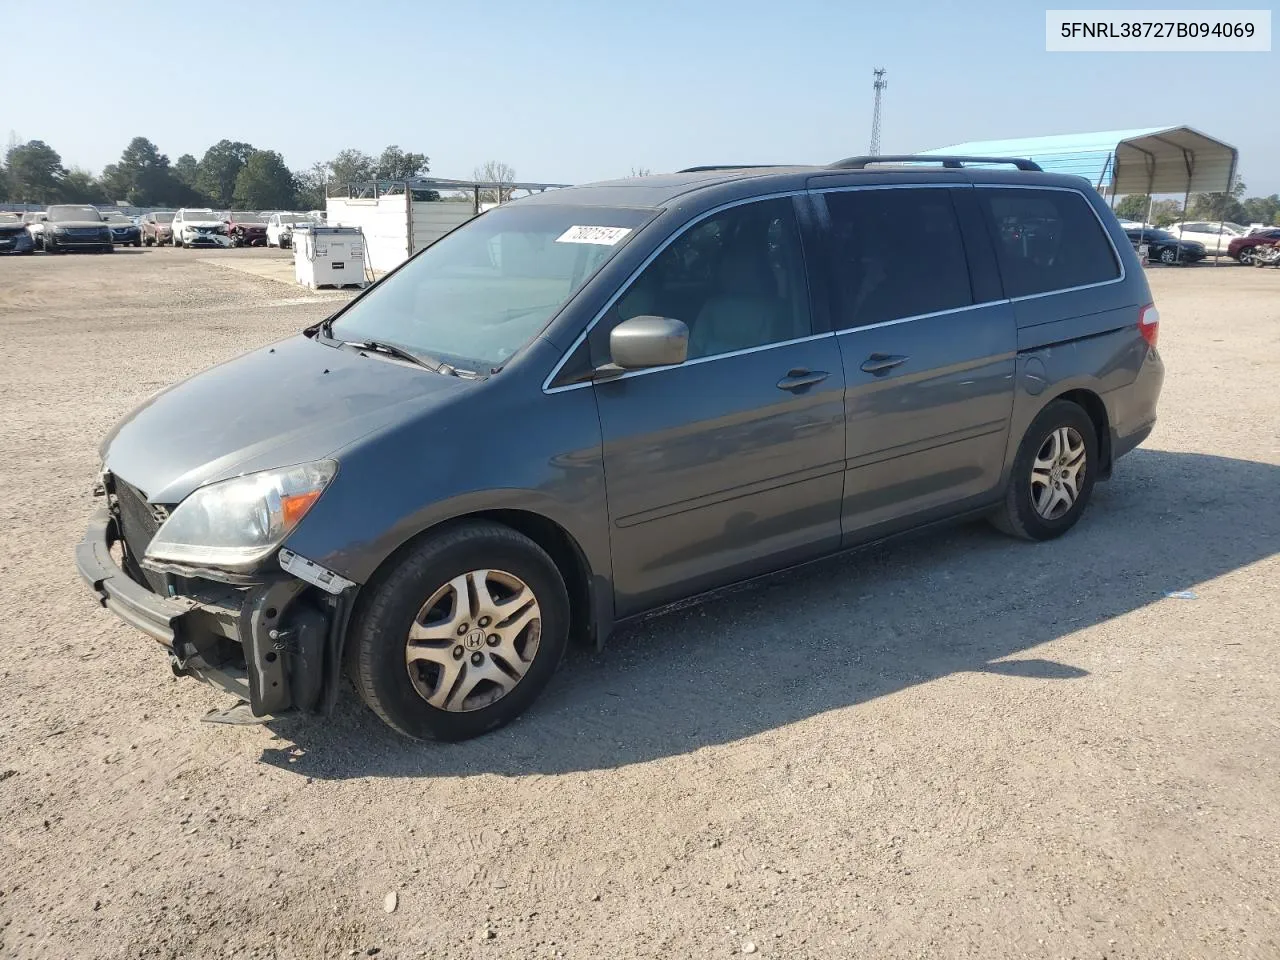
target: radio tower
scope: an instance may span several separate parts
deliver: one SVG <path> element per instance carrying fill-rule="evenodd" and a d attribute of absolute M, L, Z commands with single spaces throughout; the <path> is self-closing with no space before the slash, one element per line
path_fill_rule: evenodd
<path fill-rule="evenodd" d="M 882 102 L 882 92 L 887 86 L 887 82 L 884 78 L 886 73 L 885 68 L 877 68 L 873 71 L 874 79 L 873 87 L 875 92 L 871 138 L 868 152 L 869 156 L 880 156 L 880 149 L 881 114 Z"/>

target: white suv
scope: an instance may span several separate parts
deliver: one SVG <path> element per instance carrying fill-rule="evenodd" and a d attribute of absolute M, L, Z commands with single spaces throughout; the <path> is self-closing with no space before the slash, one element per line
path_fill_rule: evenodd
<path fill-rule="evenodd" d="M 231 247 L 231 241 L 225 220 L 210 208 L 184 208 L 177 211 L 172 222 L 172 245 L 189 248 L 198 246 L 211 247 Z"/>

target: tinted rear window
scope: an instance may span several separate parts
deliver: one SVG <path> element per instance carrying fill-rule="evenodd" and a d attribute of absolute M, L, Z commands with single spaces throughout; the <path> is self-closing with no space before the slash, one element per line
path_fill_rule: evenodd
<path fill-rule="evenodd" d="M 1120 266 L 1099 220 L 1083 196 L 1069 190 L 1001 189 L 979 188 L 977 194 L 989 218 L 1007 297 L 1017 297 L 1056 291 L 1114 280 L 1120 276 Z"/>
<path fill-rule="evenodd" d="M 864 189 L 824 193 L 831 223 L 831 276 L 836 296 L 837 330 L 942 311 L 972 305 L 973 299 L 965 250 L 949 189 Z"/>

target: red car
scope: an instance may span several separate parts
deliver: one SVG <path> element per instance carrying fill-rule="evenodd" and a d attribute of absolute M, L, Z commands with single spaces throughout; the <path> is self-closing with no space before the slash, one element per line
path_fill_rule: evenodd
<path fill-rule="evenodd" d="M 267 226 L 265 220 L 255 213 L 242 213 L 231 211 L 227 217 L 227 226 L 232 245 L 236 247 L 249 246 L 266 246 L 267 242 L 266 230 Z"/>
<path fill-rule="evenodd" d="M 1280 241 L 1280 228 L 1269 228 L 1258 231 L 1247 236 L 1233 239 L 1228 246 L 1228 254 L 1241 263 L 1247 265 L 1253 263 L 1253 252 L 1256 247 L 1273 245 Z"/>

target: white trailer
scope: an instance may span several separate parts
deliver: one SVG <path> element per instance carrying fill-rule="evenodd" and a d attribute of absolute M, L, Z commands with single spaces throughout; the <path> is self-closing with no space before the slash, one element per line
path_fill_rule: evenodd
<path fill-rule="evenodd" d="M 374 273 L 380 275 L 393 269 L 405 260 L 455 228 L 497 204 L 482 201 L 483 192 L 507 202 L 515 192 L 533 192 L 564 185 L 554 184 L 493 183 L 422 178 L 407 181 L 374 181 L 347 185 L 348 197 L 332 196 L 326 198 L 326 223 L 330 226 L 359 227 L 363 233 L 367 263 Z"/>

